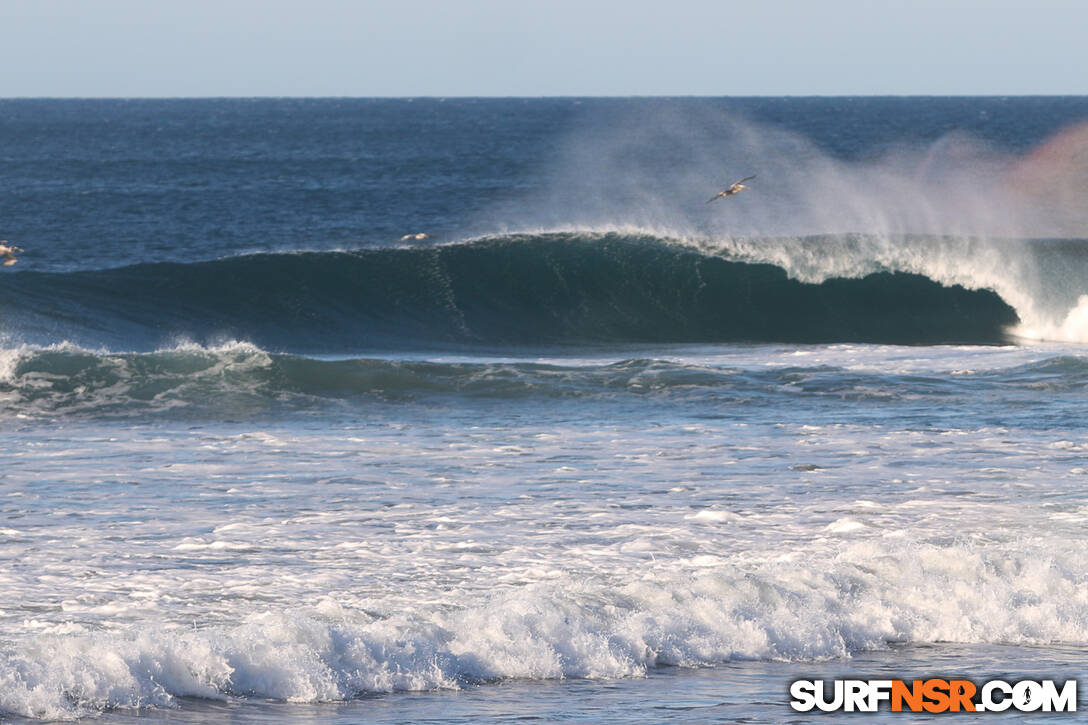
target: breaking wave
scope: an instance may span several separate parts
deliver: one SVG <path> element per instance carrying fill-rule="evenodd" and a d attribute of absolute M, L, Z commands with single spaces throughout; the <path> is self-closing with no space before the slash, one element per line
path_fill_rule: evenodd
<path fill-rule="evenodd" d="M 343 606 L 330 597 L 289 612 L 259 612 L 236 624 L 95 631 L 76 624 L 61 625 L 6 645 L 0 652 L 0 711 L 47 719 L 75 718 L 110 708 L 170 707 L 177 697 L 257 697 L 299 702 L 339 701 L 376 693 L 454 688 L 507 678 L 536 679 L 638 677 L 661 665 L 696 667 L 737 660 L 821 661 L 902 643 L 1084 643 L 1083 621 L 1088 614 L 1076 542 L 1052 540 L 1023 541 L 1003 547 L 891 542 L 877 538 L 858 540 L 827 560 L 815 557 L 805 567 L 781 562 L 737 566 L 724 558 L 705 556 L 658 566 L 646 563 L 612 575 L 610 584 L 583 575 L 471 597 L 472 603 L 384 609 L 375 601 L 366 609 Z M 853 529 L 840 524 L 829 528 L 833 538 Z M 714 516 L 695 516 L 709 526 L 722 525 Z"/>
<path fill-rule="evenodd" d="M 869 250 L 877 241 L 843 237 L 700 244 L 636 234 L 574 232 L 499 236 L 443 246 L 251 255 L 204 262 L 144 264 L 114 269 L 60 273 L 25 272 L 8 277 L 0 288 L 1 329 L 12 339 L 46 345 L 61 340 L 116 349 L 154 349 L 180 338 L 207 344 L 226 339 L 246 340 L 267 349 L 297 352 L 352 352 L 414 345 L 770 341 L 790 342 L 993 343 L 1007 339 L 1006 330 L 1018 321 L 1016 311 L 991 289 L 970 287 L 970 279 L 941 280 L 877 260 L 867 266 L 802 268 L 797 263 L 825 256 L 836 258 L 859 244 Z M 906 242 L 907 247 L 926 257 L 926 241 Z M 793 262 L 782 256 L 783 244 L 793 250 Z"/>

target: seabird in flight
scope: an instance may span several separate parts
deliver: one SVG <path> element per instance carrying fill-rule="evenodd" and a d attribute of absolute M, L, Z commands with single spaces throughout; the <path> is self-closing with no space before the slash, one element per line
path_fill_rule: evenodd
<path fill-rule="evenodd" d="M 18 260 L 14 254 L 23 252 L 24 250 L 16 246 L 10 244 L 5 240 L 2 241 L 0 241 L 0 257 L 3 257 L 2 266 L 7 267 L 14 265 Z"/>
<path fill-rule="evenodd" d="M 742 183 L 755 178 L 755 174 L 751 176 L 745 177 L 731 185 L 707 201 L 709 203 L 717 199 L 732 196 L 749 187 Z"/>
<path fill-rule="evenodd" d="M 417 240 L 422 240 L 426 239 L 431 238 L 431 235 L 424 233 L 417 233 L 415 234 L 407 234 L 401 237 L 399 241 L 403 242 Z"/>

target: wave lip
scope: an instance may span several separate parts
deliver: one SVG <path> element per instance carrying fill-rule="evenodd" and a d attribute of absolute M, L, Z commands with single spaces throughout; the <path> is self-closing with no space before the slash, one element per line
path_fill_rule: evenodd
<path fill-rule="evenodd" d="M 861 278 L 808 282 L 790 278 L 783 268 L 770 264 L 731 260 L 657 237 L 613 234 L 559 233 L 494 237 L 444 246 L 333 252 L 253 255 L 192 264 L 159 263 L 104 270 L 50 274 L 26 272 L 12 277 L 0 292 L 9 334 L 46 341 L 69 339 L 83 344 L 152 349 L 179 337 L 207 343 L 217 339 L 245 339 L 267 349 L 301 352 L 340 352 L 439 344 L 547 344 L 621 342 L 867 342 L 913 344 L 1001 342 L 1017 314 L 993 292 L 943 285 L 918 274 L 879 270 Z"/>

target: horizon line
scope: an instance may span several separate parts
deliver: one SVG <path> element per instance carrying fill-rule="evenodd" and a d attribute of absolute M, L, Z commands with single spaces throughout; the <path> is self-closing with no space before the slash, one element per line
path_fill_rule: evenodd
<path fill-rule="evenodd" d="M 444 94 L 400 95 L 282 95 L 268 94 L 246 95 L 47 95 L 38 96 L 24 95 L 0 96 L 0 101 L 23 100 L 530 100 L 637 99 L 676 99 L 817 98 L 1063 98 L 1088 98 L 1088 93 L 850 93 L 812 94 L 784 93 L 780 94 L 728 94 L 720 95 L 698 94 L 620 94 L 586 95 L 559 94 L 553 95 L 466 95 Z"/>

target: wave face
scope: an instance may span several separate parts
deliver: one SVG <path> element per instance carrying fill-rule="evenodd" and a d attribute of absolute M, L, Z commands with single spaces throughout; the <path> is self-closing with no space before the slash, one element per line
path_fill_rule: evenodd
<path fill-rule="evenodd" d="M 937 343 L 992 343 L 1004 340 L 1004 330 L 1017 321 L 1016 313 L 993 292 L 943 285 L 919 274 L 883 271 L 852 279 L 832 278 L 818 282 L 793 280 L 781 266 L 729 258 L 648 235 L 558 233 L 495 237 L 445 246 L 251 255 L 204 262 L 143 264 L 109 270 L 15 274 L 0 290 L 8 334 L 30 341 L 72 340 L 85 344 L 147 349 L 181 338 L 205 343 L 225 339 L 244 339 L 270 349 L 323 352 L 395 347 L 404 344 L 552 344 L 594 342 L 718 342 L 729 341 Z"/>

